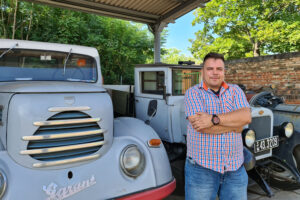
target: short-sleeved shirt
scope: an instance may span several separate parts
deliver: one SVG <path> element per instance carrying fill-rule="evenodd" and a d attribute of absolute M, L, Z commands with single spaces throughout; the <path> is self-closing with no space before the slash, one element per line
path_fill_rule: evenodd
<path fill-rule="evenodd" d="M 243 145 L 241 133 L 232 132 L 228 132 L 220 134 L 210 134 L 194 130 L 190 122 L 188 123 L 187 132 L 187 156 L 193 159 L 198 164 L 206 168 L 222 173 L 229 171 L 235 171 L 242 165 L 244 160 L 243 153 Z M 246 107 L 250 107 L 243 91 L 236 85 L 223 82 L 220 91 L 219 95 L 215 94 L 212 90 L 207 87 L 203 81 L 202 82 L 188 89 L 185 94 L 185 111 L 186 117 L 192 116 L 199 112 L 204 112 L 210 114 L 222 114 L 234 111 Z"/>

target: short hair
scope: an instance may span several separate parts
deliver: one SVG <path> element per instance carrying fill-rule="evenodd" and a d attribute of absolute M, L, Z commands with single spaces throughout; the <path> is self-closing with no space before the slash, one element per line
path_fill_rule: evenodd
<path fill-rule="evenodd" d="M 224 55 L 223 54 L 219 54 L 214 52 L 211 52 L 209 53 L 204 57 L 203 62 L 204 64 L 206 60 L 210 58 L 219 59 L 220 59 L 224 62 L 225 62 Z"/>

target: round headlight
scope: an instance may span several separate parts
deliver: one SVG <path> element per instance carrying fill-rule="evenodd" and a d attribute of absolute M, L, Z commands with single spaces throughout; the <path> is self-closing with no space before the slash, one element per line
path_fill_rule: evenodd
<path fill-rule="evenodd" d="M 5 192 L 7 183 L 7 179 L 5 174 L 1 169 L 0 172 L 0 198 L 1 200 Z"/>
<path fill-rule="evenodd" d="M 250 129 L 247 129 L 245 133 L 245 142 L 246 146 L 250 148 L 251 147 L 253 146 L 256 139 L 256 135 L 254 130 Z"/>
<path fill-rule="evenodd" d="M 120 164 L 122 169 L 125 174 L 132 177 L 136 177 L 140 175 L 144 170 L 145 166 L 145 160 L 144 156 L 141 151 L 140 151 L 136 145 L 131 145 L 126 147 L 125 147 L 121 154 L 120 160 Z"/>
<path fill-rule="evenodd" d="M 289 138 L 293 135 L 294 131 L 294 128 L 293 123 L 289 122 L 288 123 L 284 123 L 283 125 L 284 131 L 286 137 Z"/>

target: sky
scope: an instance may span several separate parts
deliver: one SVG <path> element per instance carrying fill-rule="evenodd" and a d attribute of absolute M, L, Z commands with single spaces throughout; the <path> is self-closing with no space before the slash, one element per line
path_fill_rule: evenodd
<path fill-rule="evenodd" d="M 192 56 L 189 50 L 188 49 L 193 44 L 188 40 L 191 39 L 195 39 L 195 35 L 194 35 L 198 30 L 202 29 L 203 25 L 197 24 L 194 26 L 192 26 L 192 22 L 195 17 L 193 13 L 193 10 L 185 15 L 179 18 L 173 23 L 168 24 L 167 31 L 168 29 L 168 34 L 165 46 L 167 48 L 176 48 L 182 51 L 180 52 L 188 56 Z"/>

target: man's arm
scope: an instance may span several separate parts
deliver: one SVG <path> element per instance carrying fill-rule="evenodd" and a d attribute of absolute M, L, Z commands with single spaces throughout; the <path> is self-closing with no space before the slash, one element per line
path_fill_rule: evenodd
<path fill-rule="evenodd" d="M 218 115 L 220 119 L 220 124 L 217 126 L 213 126 L 213 123 L 211 122 L 212 116 L 211 114 L 201 112 L 189 117 L 188 118 L 194 129 L 200 132 L 215 133 L 216 130 L 216 134 L 222 132 L 226 132 L 233 131 L 240 132 L 241 127 L 242 127 L 247 124 L 251 123 L 251 113 L 249 108 L 242 108 L 235 111 L 224 114 L 220 114 Z"/>
<path fill-rule="evenodd" d="M 200 123 L 203 122 L 198 114 L 191 116 L 188 118 L 193 127 L 196 131 L 201 132 L 212 134 L 219 134 L 227 132 L 232 132 L 232 131 L 240 133 L 243 129 L 243 126 L 239 127 L 228 127 L 220 125 L 213 126 L 212 122 L 210 121 L 206 122 L 210 125 L 210 127 L 204 128 L 201 129 L 201 127 L 205 126 L 204 123 Z"/>
<path fill-rule="evenodd" d="M 251 113 L 250 108 L 240 108 L 242 109 L 235 110 L 235 111 L 224 114 L 219 114 L 218 116 L 220 119 L 220 125 L 227 127 L 240 127 L 245 125 L 251 123 Z"/>
<path fill-rule="evenodd" d="M 201 132 L 211 134 L 220 134 L 228 132 L 232 132 L 241 133 L 243 129 L 243 127 L 227 127 L 220 125 L 215 125 L 217 126 L 213 126 L 209 128 L 199 130 L 198 132 Z"/>

